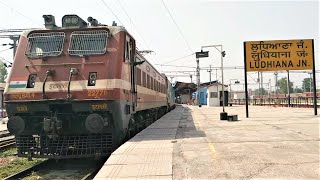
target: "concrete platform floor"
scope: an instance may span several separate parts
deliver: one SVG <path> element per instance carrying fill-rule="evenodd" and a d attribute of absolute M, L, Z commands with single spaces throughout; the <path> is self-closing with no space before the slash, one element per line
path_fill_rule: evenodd
<path fill-rule="evenodd" d="M 313 109 L 277 107 L 255 107 L 249 106 L 250 118 L 245 118 L 245 106 L 226 107 L 226 111 L 230 114 L 238 114 L 240 120 L 236 122 L 221 121 L 218 116 L 222 109 L 221 107 L 178 106 L 174 111 L 169 113 L 141 132 L 114 152 L 94 179 L 270 179 L 320 179 L 319 125 L 320 116 L 313 116 Z"/>

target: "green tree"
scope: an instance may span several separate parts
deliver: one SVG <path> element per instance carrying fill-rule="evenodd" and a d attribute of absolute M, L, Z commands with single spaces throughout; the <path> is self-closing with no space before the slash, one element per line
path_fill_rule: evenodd
<path fill-rule="evenodd" d="M 294 88 L 294 93 L 302 93 L 304 91 L 300 88 L 299 88 L 296 86 L 295 90 Z"/>
<path fill-rule="evenodd" d="M 277 81 L 277 86 L 279 89 L 278 88 L 278 93 L 282 94 L 286 94 L 287 92 L 287 77 L 285 77 L 281 78 L 281 79 Z M 293 91 L 293 82 L 290 81 L 289 83 L 290 93 L 294 92 Z"/>
<path fill-rule="evenodd" d="M 259 88 L 261 89 L 255 89 L 255 95 L 267 95 L 268 93 L 269 92 L 265 89 L 263 88 Z"/>
<path fill-rule="evenodd" d="M 302 82 L 302 88 L 304 92 L 310 92 L 310 87 L 312 88 L 312 86 L 311 82 L 312 84 L 312 79 L 310 78 L 304 78 Z M 311 92 L 312 90 L 311 88 Z"/>
<path fill-rule="evenodd" d="M 3 62 L 0 62 L 0 83 L 5 83 L 5 81 L 7 77 L 7 70 Z"/>

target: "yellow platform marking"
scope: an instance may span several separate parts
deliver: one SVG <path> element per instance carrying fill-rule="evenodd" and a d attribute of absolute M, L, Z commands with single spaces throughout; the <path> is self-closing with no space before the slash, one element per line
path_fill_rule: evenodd
<path fill-rule="evenodd" d="M 211 153 L 211 156 L 212 160 L 216 160 L 216 150 L 213 143 L 209 142 L 209 138 L 208 140 L 207 135 L 205 139 L 209 149 Z M 205 127 L 203 126 L 202 125 L 202 124 L 199 119 L 199 117 L 203 117 L 200 115 L 198 115 L 193 112 L 192 111 L 192 116 L 194 119 L 194 121 L 196 121 L 199 127 L 196 126 L 196 123 L 194 123 L 196 127 L 197 130 L 201 130 L 200 126 L 201 127 Z"/>

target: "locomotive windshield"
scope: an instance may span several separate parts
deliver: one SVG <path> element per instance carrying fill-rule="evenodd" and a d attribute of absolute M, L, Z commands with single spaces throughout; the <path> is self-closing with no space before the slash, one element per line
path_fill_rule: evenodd
<path fill-rule="evenodd" d="M 104 30 L 98 30 L 96 31 L 77 31 L 72 33 L 71 35 L 71 39 L 69 49 L 68 51 L 70 55 L 82 56 L 87 55 L 97 55 L 104 54 L 106 51 L 108 32 Z"/>
<path fill-rule="evenodd" d="M 29 58 L 36 58 L 52 56 L 58 56 L 62 53 L 63 49 L 63 45 L 65 36 L 65 32 L 53 32 L 49 33 L 33 33 L 28 36 L 28 44 L 25 55 Z"/>

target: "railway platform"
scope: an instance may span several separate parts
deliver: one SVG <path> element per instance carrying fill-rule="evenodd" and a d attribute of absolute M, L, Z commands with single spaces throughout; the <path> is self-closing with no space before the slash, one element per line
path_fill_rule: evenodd
<path fill-rule="evenodd" d="M 299 179 L 319 179 L 319 116 L 314 116 L 312 109 L 277 107 L 250 107 L 250 118 L 245 118 L 245 106 L 239 106 L 227 107 L 226 112 L 239 115 L 239 121 L 232 122 L 218 120 L 222 107 L 201 107 L 180 105 L 173 111 L 164 116 L 117 149 L 109 158 L 94 179 L 241 179 L 264 178 Z"/>

